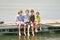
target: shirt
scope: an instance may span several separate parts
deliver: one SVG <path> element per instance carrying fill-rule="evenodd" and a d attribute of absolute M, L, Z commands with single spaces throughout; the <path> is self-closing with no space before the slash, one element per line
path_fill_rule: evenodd
<path fill-rule="evenodd" d="M 36 22 L 40 22 L 40 16 L 36 16 L 35 19 Z"/>
<path fill-rule="evenodd" d="M 21 15 L 17 15 L 16 18 L 17 21 L 24 21 L 24 19 L 22 15 L 20 16 Z"/>
<path fill-rule="evenodd" d="M 30 19 L 29 17 L 30 23 L 31 21 L 34 22 L 35 20 L 35 16 L 34 15 L 30 15 Z"/>
<path fill-rule="evenodd" d="M 24 22 L 29 22 L 29 14 L 25 14 L 24 17 Z"/>

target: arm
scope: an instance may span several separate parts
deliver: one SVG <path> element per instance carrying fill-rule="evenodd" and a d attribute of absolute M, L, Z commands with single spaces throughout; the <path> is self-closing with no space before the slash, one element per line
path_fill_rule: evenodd
<path fill-rule="evenodd" d="M 39 17 L 40 21 L 39 22 L 41 21 L 40 15 Z"/>
<path fill-rule="evenodd" d="M 18 18 L 20 17 L 16 16 L 16 22 L 20 19 Z"/>
<path fill-rule="evenodd" d="M 30 19 L 30 15 L 29 18 L 29 23 L 31 20 Z"/>
<path fill-rule="evenodd" d="M 34 22 L 35 20 L 35 14 L 34 16 Z"/>
<path fill-rule="evenodd" d="M 17 25 L 18 20 L 18 16 L 16 16 L 15 18 L 15 22 Z"/>

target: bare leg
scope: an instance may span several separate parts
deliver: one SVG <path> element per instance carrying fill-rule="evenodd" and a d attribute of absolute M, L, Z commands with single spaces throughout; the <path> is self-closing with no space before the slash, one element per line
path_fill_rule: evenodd
<path fill-rule="evenodd" d="M 38 31 L 37 28 L 38 30 L 38 25 L 36 24 L 35 28 L 35 32 L 39 32 Z"/>
<path fill-rule="evenodd" d="M 24 25 L 24 34 L 26 37 L 26 25 Z"/>
<path fill-rule="evenodd" d="M 34 26 L 32 24 L 32 33 L 34 37 Z"/>
<path fill-rule="evenodd" d="M 28 36 L 30 36 L 29 32 L 30 30 L 30 25 L 28 25 Z"/>
<path fill-rule="evenodd" d="M 40 31 L 42 31 L 42 24 L 40 24 Z"/>
<path fill-rule="evenodd" d="M 21 27 L 21 23 L 18 28 L 19 32 L 19 36 L 21 36 L 21 31 L 20 33 Z"/>

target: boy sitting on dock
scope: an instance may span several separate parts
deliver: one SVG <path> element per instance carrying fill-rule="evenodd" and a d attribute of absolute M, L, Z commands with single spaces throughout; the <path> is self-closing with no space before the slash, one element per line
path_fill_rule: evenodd
<path fill-rule="evenodd" d="M 25 10 L 24 21 L 27 26 L 28 24 L 28 36 L 30 36 L 29 31 L 30 27 L 29 16 L 29 10 L 27 9 Z"/>
<path fill-rule="evenodd" d="M 35 22 L 34 10 L 32 8 L 30 12 L 31 14 L 29 18 L 31 25 L 32 31 L 33 37 L 34 35 L 34 23 L 35 25 L 34 20 Z"/>
<path fill-rule="evenodd" d="M 40 19 L 41 21 L 40 17 L 39 12 L 36 12 L 35 21 L 36 27 L 35 28 L 35 32 L 38 32 L 37 28 L 38 30 L 38 23 L 40 26 L 40 31 L 42 31 L 42 25 L 40 23 Z"/>
<path fill-rule="evenodd" d="M 18 13 L 18 15 L 16 17 L 16 21 L 19 26 L 18 27 L 19 32 L 19 36 L 21 36 L 21 32 L 20 32 L 22 24 L 23 26 L 24 24 L 24 34 L 26 37 L 26 24 L 24 22 L 24 17 L 22 15 L 23 11 L 21 9 Z"/>

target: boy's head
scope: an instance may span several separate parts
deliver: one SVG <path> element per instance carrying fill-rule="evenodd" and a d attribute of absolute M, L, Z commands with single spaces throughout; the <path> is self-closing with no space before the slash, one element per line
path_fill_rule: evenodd
<path fill-rule="evenodd" d="M 36 12 L 37 17 L 39 14 L 39 12 Z"/>
<path fill-rule="evenodd" d="M 34 11 L 32 8 L 30 12 L 31 14 L 31 16 L 34 12 Z"/>
<path fill-rule="evenodd" d="M 26 11 L 25 9 L 25 13 L 28 14 L 29 12 L 28 8 Z"/>
<path fill-rule="evenodd" d="M 21 9 L 19 12 L 18 10 L 18 15 L 22 15 L 23 11 Z"/>

